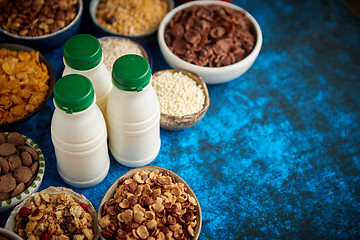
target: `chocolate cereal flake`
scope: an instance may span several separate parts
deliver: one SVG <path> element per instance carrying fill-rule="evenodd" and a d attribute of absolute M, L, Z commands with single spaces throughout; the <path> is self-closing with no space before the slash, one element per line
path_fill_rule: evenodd
<path fill-rule="evenodd" d="M 186 61 L 200 66 L 213 67 L 219 67 L 233 64 L 248 56 L 255 46 L 255 33 L 253 25 L 243 11 L 236 10 L 229 7 L 218 5 L 194 5 L 177 13 L 173 19 L 169 23 L 165 31 L 165 41 L 171 51 L 180 58 Z"/>

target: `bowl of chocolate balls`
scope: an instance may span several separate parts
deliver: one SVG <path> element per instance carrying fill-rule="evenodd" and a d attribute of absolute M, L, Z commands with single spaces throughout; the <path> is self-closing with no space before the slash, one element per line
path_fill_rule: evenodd
<path fill-rule="evenodd" d="M 262 33 L 259 25 L 253 16 L 248 12 L 236 5 L 225 1 L 192 1 L 180 5 L 172 10 L 165 16 L 160 24 L 158 31 L 158 43 L 162 54 L 166 61 L 172 68 L 185 70 L 196 73 L 208 84 L 217 84 L 226 82 L 236 79 L 245 73 L 254 63 L 260 51 L 262 44 Z"/>
<path fill-rule="evenodd" d="M 37 191 L 40 186 L 44 176 L 45 168 L 45 161 L 43 153 L 37 144 L 29 138 L 17 132 L 1 132 L 0 135 L 0 212 L 3 212 L 13 208 L 31 195 L 32 193 Z"/>

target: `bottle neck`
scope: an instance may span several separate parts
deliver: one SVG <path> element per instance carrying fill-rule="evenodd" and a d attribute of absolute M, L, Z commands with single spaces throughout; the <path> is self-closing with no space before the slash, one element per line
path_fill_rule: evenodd
<path fill-rule="evenodd" d="M 83 72 L 85 72 L 83 73 L 95 70 L 101 66 L 102 63 L 103 65 L 103 61 L 104 57 L 102 53 L 101 59 L 99 63 L 99 64 L 92 68 L 84 70 L 80 70 L 73 68 L 68 65 L 67 64 L 65 59 L 63 56 L 63 62 L 65 66 L 66 67 L 70 68 L 76 71 Z"/>
<path fill-rule="evenodd" d="M 53 99 L 53 102 L 56 109 L 57 109 L 65 114 L 66 114 L 70 116 L 76 116 L 84 114 L 90 111 L 91 111 L 91 110 L 96 104 L 96 96 L 94 93 L 94 99 L 90 106 L 87 108 L 81 111 L 77 112 L 68 113 L 64 110 L 58 107 L 58 105 L 56 103 L 55 99 Z"/>
<path fill-rule="evenodd" d="M 140 94 L 147 91 L 152 88 L 153 88 L 152 85 L 152 78 L 150 78 L 150 80 L 148 84 L 143 88 L 141 89 L 143 90 L 139 91 L 133 90 L 135 91 L 125 90 L 120 88 L 115 85 L 113 81 L 113 88 L 118 89 L 120 91 L 125 92 L 131 94 Z"/>

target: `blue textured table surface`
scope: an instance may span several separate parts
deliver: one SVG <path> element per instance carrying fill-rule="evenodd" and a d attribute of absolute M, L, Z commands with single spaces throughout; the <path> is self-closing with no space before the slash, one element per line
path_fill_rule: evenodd
<path fill-rule="evenodd" d="M 358 16 L 340 0 L 316 1 L 289 0 L 275 1 L 235 1 L 234 3 L 249 11 L 258 21 L 262 29 L 264 40 L 261 52 L 253 66 L 246 74 L 228 83 L 208 86 L 211 101 L 209 110 L 203 119 L 194 127 L 178 132 L 161 130 L 162 143 L 159 155 L 151 164 L 167 168 L 175 172 L 187 181 L 199 199 L 203 215 L 203 225 L 200 239 L 353 239 L 360 238 L 360 20 Z M 44 108 L 33 117 L 8 131 L 17 131 L 33 139 L 44 152 L 46 163 L 45 178 L 39 190 L 52 186 L 69 186 L 62 181 L 56 169 L 56 160 L 50 136 L 51 119 L 54 106 L 50 99 Z M 87 189 L 71 188 L 87 197 L 97 209 L 103 195 L 111 184 L 130 169 L 119 164 L 112 158 L 109 174 L 101 184 Z M 62 46 L 44 54 L 53 66 L 57 80 L 63 71 Z M 162 56 L 155 40 L 146 44 L 153 56 L 153 71 L 169 68 Z M 92 33 L 92 25 L 86 12 L 80 32 Z M 4 226 L 10 212 L 0 213 L 0 225 Z"/>

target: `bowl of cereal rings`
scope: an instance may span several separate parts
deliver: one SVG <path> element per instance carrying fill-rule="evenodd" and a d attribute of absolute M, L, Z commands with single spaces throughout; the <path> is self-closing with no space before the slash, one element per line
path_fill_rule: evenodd
<path fill-rule="evenodd" d="M 70 37 L 76 33 L 80 26 L 84 8 L 83 0 L 62 0 L 60 1 L 50 0 L 44 1 L 3 1 L 0 5 L 0 37 L 6 42 L 22 44 L 44 51 L 49 51 L 61 45 Z"/>
<path fill-rule="evenodd" d="M 169 70 L 161 70 L 153 73 L 152 78 L 152 85 L 154 88 L 158 98 L 160 107 L 160 125 L 162 129 L 171 130 L 182 130 L 193 126 L 203 119 L 210 105 L 210 98 L 206 84 L 200 76 L 192 72 L 181 70 L 167 69 Z"/>
<path fill-rule="evenodd" d="M 256 60 L 262 46 L 262 33 L 259 25 L 253 16 L 248 12 L 234 4 L 223 1 L 205 1 L 199 0 L 182 4 L 172 10 L 165 16 L 160 24 L 158 31 L 158 43 L 162 54 L 167 63 L 174 69 L 182 69 L 196 73 L 208 84 L 217 84 L 227 82 L 235 79 L 247 72 Z"/>
<path fill-rule="evenodd" d="M 56 239 L 80 239 L 95 240 L 99 239 L 99 231 L 96 211 L 91 202 L 83 195 L 76 192 L 69 188 L 51 186 L 41 191 L 31 194 L 31 196 L 13 209 L 5 225 L 5 229 L 9 230 L 17 234 L 24 239 Z M 44 225 L 50 222 L 50 226 Z"/>
<path fill-rule="evenodd" d="M 30 195 L 38 190 L 43 180 L 45 169 L 45 158 L 39 146 L 31 139 L 17 132 L 1 132 L 0 135 L 0 206 L 0 212 L 4 212 L 14 207 L 29 197 Z"/>
<path fill-rule="evenodd" d="M 0 129 L 4 129 L 23 121 L 31 117 L 39 111 L 44 106 L 51 95 L 53 90 L 55 79 L 54 73 L 50 64 L 44 56 L 38 51 L 32 48 L 23 45 L 8 43 L 0 43 L 0 125 Z"/>
<path fill-rule="evenodd" d="M 89 8 L 90 16 L 100 35 L 116 35 L 130 38 L 142 42 L 146 42 L 156 37 L 155 31 L 156 32 L 162 19 L 175 5 L 174 0 L 134 0 L 124 1 L 108 0 L 104 1 L 96 0 L 91 0 Z"/>
<path fill-rule="evenodd" d="M 187 183 L 179 176 L 175 173 L 167 169 L 154 166 L 147 166 L 136 168 L 129 171 L 117 179 L 105 194 L 100 204 L 97 212 L 101 231 L 100 239 L 111 239 L 167 239 L 171 238 L 178 239 L 198 239 L 201 231 L 202 221 L 202 216 L 200 204 L 195 194 Z M 116 220 L 117 224 L 111 224 L 113 214 L 118 214 Z"/>

